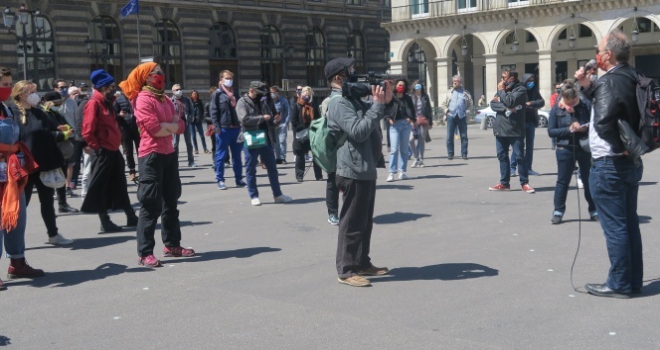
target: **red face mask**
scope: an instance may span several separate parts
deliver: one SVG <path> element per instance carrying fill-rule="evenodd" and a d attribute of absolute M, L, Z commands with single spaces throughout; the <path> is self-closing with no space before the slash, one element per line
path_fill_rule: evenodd
<path fill-rule="evenodd" d="M 606 71 L 607 70 L 605 66 L 605 62 L 604 61 L 600 61 L 602 60 L 602 56 L 599 51 L 599 53 L 596 56 L 596 60 L 598 68 L 604 71 Z"/>
<path fill-rule="evenodd" d="M 12 88 L 10 87 L 0 87 L 0 102 L 5 101 L 10 97 L 12 90 Z"/>
<path fill-rule="evenodd" d="M 164 75 L 153 75 L 153 77 L 152 84 L 154 88 L 161 90 L 164 88 L 165 80 L 165 79 Z"/>
<path fill-rule="evenodd" d="M 404 93 L 405 91 L 405 86 L 399 85 L 401 86 L 397 86 L 396 88 L 396 92 L 399 93 Z"/>

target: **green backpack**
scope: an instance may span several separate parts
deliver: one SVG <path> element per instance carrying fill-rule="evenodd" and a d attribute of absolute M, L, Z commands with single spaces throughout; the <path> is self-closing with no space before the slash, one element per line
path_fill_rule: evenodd
<path fill-rule="evenodd" d="M 327 173 L 335 173 L 337 165 L 337 151 L 345 142 L 347 138 L 347 134 L 343 132 L 337 141 L 331 134 L 328 126 L 328 122 L 326 115 L 330 101 L 338 97 L 343 97 L 337 93 L 336 95 L 328 97 L 323 101 L 320 107 L 320 118 L 316 119 L 312 121 L 309 130 L 309 136 L 311 149 L 315 162 Z M 354 108 L 351 103 L 351 108 Z"/>

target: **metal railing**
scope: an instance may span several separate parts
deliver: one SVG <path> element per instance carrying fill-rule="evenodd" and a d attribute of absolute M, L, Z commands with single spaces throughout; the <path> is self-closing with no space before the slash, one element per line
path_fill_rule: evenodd
<path fill-rule="evenodd" d="M 392 7 L 391 22 L 397 22 L 418 19 L 440 17 L 456 15 L 465 13 L 482 12 L 532 6 L 547 5 L 551 4 L 575 2 L 578 0 L 534 0 L 520 1 L 500 0 L 443 0 L 413 5 L 409 5 L 396 7 Z"/>

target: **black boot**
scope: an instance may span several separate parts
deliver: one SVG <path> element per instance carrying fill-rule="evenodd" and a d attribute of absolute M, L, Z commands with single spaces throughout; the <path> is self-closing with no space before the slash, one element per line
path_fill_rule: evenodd
<path fill-rule="evenodd" d="M 101 224 L 100 233 L 112 233 L 121 232 L 122 228 L 113 223 L 110 219 L 108 215 L 102 215 L 101 217 L 100 215 Z"/>
<path fill-rule="evenodd" d="M 132 208 L 130 211 L 126 213 L 127 217 L 127 225 L 126 223 L 125 227 L 136 227 L 138 223 L 138 218 L 132 210 Z"/>

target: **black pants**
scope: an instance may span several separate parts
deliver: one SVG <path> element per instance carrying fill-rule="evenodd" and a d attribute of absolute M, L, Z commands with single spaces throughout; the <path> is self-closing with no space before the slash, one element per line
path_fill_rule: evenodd
<path fill-rule="evenodd" d="M 339 190 L 336 184 L 336 173 L 327 173 L 326 197 L 326 204 L 328 211 L 328 216 L 333 214 L 338 215 L 339 197 Z"/>
<path fill-rule="evenodd" d="M 186 145 L 188 164 L 189 166 L 194 163 L 193 146 L 191 138 L 191 127 L 187 122 L 183 133 L 184 141 Z M 176 155 L 178 160 L 180 135 L 176 134 L 174 137 L 174 146 Z"/>
<path fill-rule="evenodd" d="M 41 214 L 47 229 L 47 233 L 50 238 L 58 235 L 58 229 L 56 225 L 56 218 L 54 206 L 54 197 L 55 190 L 43 184 L 40 179 L 40 171 L 29 175 L 25 190 L 26 206 L 29 205 L 33 190 L 34 187 L 36 186 L 41 206 Z"/>
<path fill-rule="evenodd" d="M 67 207 L 68 205 L 66 198 L 66 186 L 64 186 L 56 189 L 58 204 L 59 207 Z M 68 163 L 62 167 L 62 170 L 65 176 L 66 176 L 68 169 Z"/>
<path fill-rule="evenodd" d="M 340 215 L 338 242 L 336 261 L 337 271 L 340 278 L 347 278 L 357 274 L 359 270 L 372 267 L 369 255 L 371 238 L 373 226 L 373 215 L 375 206 L 376 180 L 357 180 L 336 176 L 337 187 L 343 192 L 343 204 Z"/>
<path fill-rule="evenodd" d="M 140 211 L 137 230 L 138 255 L 142 257 L 152 254 L 155 244 L 154 234 L 159 216 L 162 224 L 161 234 L 164 245 L 170 247 L 180 246 L 181 234 L 177 201 L 181 195 L 181 184 L 179 176 L 177 157 L 174 153 L 167 155 L 152 153 L 138 159 L 138 167 L 140 178 L 137 194 L 138 199 L 142 206 Z"/>
<path fill-rule="evenodd" d="M 125 152 L 126 160 L 129 170 L 129 174 L 135 174 L 136 165 L 135 161 L 134 154 L 138 152 L 140 141 L 140 133 L 139 133 L 135 118 L 131 118 L 129 122 L 127 119 L 127 127 L 122 128 L 122 146 Z"/>
<path fill-rule="evenodd" d="M 306 152 L 307 154 L 307 149 L 298 149 L 294 150 L 295 158 L 295 169 L 296 179 L 303 179 L 305 171 L 306 162 L 305 157 Z M 314 170 L 315 178 L 317 181 L 323 178 L 322 169 L 315 163 L 317 162 L 312 161 L 312 165 Z"/>
<path fill-rule="evenodd" d="M 73 159 L 74 159 L 72 175 L 71 182 L 72 187 L 77 187 L 82 161 L 84 147 L 86 147 L 86 143 L 83 141 L 74 140 L 74 152 Z"/>

